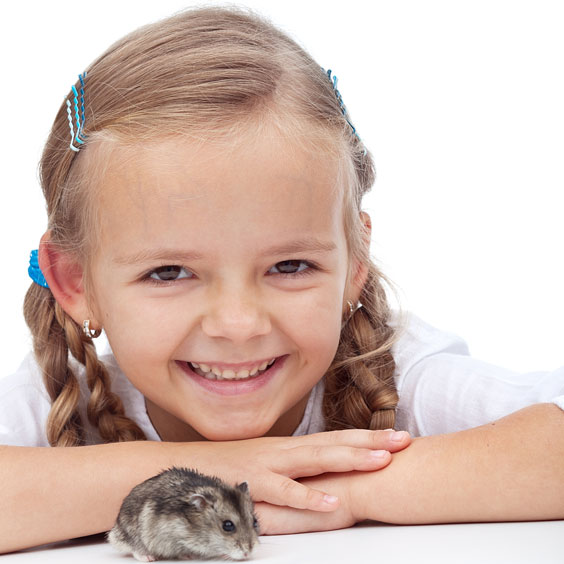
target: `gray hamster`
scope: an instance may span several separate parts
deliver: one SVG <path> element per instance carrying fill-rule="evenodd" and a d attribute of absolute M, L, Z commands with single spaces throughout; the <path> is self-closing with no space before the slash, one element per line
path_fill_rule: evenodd
<path fill-rule="evenodd" d="M 172 467 L 134 487 L 124 500 L 114 526 L 107 536 L 108 541 L 120 552 L 131 553 L 138 560 L 147 562 L 162 559 L 197 558 L 202 559 L 217 558 L 246 559 L 258 541 L 258 524 L 253 511 L 254 507 L 246 481 L 234 487 L 215 477 L 207 476 L 186 468 Z"/>

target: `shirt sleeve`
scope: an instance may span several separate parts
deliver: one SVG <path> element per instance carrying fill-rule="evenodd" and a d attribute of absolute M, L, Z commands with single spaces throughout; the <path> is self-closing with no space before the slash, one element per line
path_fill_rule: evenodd
<path fill-rule="evenodd" d="M 396 420 L 396 428 L 408 430 L 413 436 L 421 436 L 459 431 L 488 423 L 532 404 L 546 402 L 555 404 L 564 411 L 564 367 L 550 372 L 537 372 L 519 373 L 495 366 L 471 357 L 466 343 L 458 336 L 433 328 L 415 316 L 411 315 L 392 351 L 396 362 L 396 381 L 399 397 Z"/>
<path fill-rule="evenodd" d="M 31 352 L 22 363 L 16 373 L 0 379 L 0 445 L 23 446 L 49 446 L 46 433 L 47 421 L 51 406 L 51 401 L 43 383 L 41 372 Z M 148 440 L 160 441 L 160 439 L 147 414 L 144 397 L 127 379 L 118 366 L 111 354 L 106 354 L 99 357 L 106 367 L 111 381 L 111 388 L 122 400 L 126 415 L 136 422 L 144 432 Z M 92 426 L 87 417 L 87 404 L 90 396 L 83 368 L 75 361 L 71 359 L 72 366 L 79 383 L 81 394 L 77 408 L 81 418 L 84 432 L 85 445 L 99 444 L 103 442 L 97 429 Z"/>
<path fill-rule="evenodd" d="M 41 375 L 31 353 L 23 362 L 15 374 L 0 379 L 0 445 L 23 446 L 49 446 L 46 435 L 46 423 L 50 408 L 50 400 L 41 380 Z"/>

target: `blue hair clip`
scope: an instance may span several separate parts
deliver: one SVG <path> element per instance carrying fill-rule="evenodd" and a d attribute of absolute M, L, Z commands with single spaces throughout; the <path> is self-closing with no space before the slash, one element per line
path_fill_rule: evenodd
<path fill-rule="evenodd" d="M 30 256 L 28 271 L 30 278 L 36 283 L 45 288 L 49 287 L 45 279 L 43 274 L 40 269 L 38 261 L 38 250 L 32 250 Z"/>
<path fill-rule="evenodd" d="M 79 74 L 79 79 L 81 84 L 80 91 L 80 95 L 75 86 L 73 84 L 71 87 L 73 93 L 74 113 L 76 132 L 73 123 L 73 117 L 72 104 L 69 98 L 66 102 L 69 126 L 71 134 L 71 141 L 69 146 L 73 151 L 78 152 L 85 139 L 83 132 L 85 119 L 84 88 L 84 80 L 87 75 L 86 70 L 83 74 Z M 74 145 L 75 141 L 79 146 Z M 80 112 L 79 109 L 79 100 L 80 102 Z"/>
<path fill-rule="evenodd" d="M 338 80 L 336 76 L 332 74 L 332 70 L 330 69 L 326 71 L 322 67 L 322 69 L 327 75 L 329 79 L 332 84 L 334 92 L 340 107 L 342 113 L 346 121 L 350 127 L 353 133 L 362 144 L 362 141 L 351 121 L 350 121 L 348 112 L 344 103 L 341 95 L 337 87 Z M 366 148 L 364 148 L 364 156 L 367 153 Z"/>

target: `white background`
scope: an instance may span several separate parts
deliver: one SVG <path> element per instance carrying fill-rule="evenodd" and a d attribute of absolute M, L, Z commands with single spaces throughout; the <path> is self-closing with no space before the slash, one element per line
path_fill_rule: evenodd
<path fill-rule="evenodd" d="M 392 562 L 396 564 L 474 564 L 478 563 L 493 564 L 562 564 L 562 538 L 564 531 L 564 521 L 497 523 L 478 523 L 402 526 L 374 523 L 363 523 L 351 528 L 316 533 L 270 536 L 262 536 L 248 563 L 253 564 L 294 564 L 301 561 L 310 564 L 330 564 L 348 562 L 356 564 L 372 564 L 382 562 Z M 42 548 L 2 555 L 2 564 L 132 564 L 137 561 L 117 553 L 115 549 L 99 536 L 72 540 Z M 189 560 L 187 564 L 210 564 L 209 560 Z M 161 561 L 173 564 L 179 561 Z"/>
<path fill-rule="evenodd" d="M 563 363 L 564 269 L 562 264 L 564 169 L 564 7 L 561 2 L 540 0 L 406 1 L 255 1 L 246 1 L 299 40 L 325 68 L 332 68 L 339 79 L 339 88 L 360 135 L 375 157 L 378 179 L 364 206 L 374 216 L 373 255 L 402 291 L 402 305 L 435 325 L 465 336 L 475 357 L 518 370 L 551 369 Z M 47 223 L 37 176 L 37 162 L 54 115 L 80 72 L 111 43 L 134 28 L 193 4 L 186 1 L 105 0 L 78 2 L 51 0 L 11 3 L 1 9 L 0 33 L 2 125 L 0 230 L 1 238 L 0 346 L 4 364 L 0 376 L 14 370 L 31 345 L 20 308 L 28 285 L 27 270 L 29 251 L 36 248 Z"/>

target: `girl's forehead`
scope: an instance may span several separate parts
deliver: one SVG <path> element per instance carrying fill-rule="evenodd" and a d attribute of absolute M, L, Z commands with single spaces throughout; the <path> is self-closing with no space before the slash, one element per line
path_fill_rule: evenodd
<path fill-rule="evenodd" d="M 340 180 L 338 160 L 330 153 L 305 149 L 287 139 L 271 136 L 229 144 L 175 138 L 134 146 L 118 147 L 111 152 L 99 186 L 102 238 L 110 238 L 114 243 L 127 245 L 133 240 L 141 241 L 189 237 L 203 240 L 211 234 L 227 239 L 246 237 L 249 242 L 256 236 L 289 236 L 296 231 L 305 236 L 318 235 L 335 236 L 342 231 L 343 207 L 343 188 Z"/>

